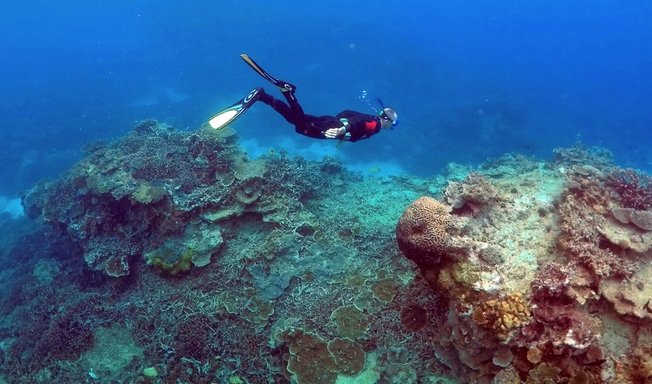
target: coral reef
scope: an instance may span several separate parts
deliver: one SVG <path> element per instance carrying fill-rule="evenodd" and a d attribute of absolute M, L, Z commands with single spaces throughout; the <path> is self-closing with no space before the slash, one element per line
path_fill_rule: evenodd
<path fill-rule="evenodd" d="M 335 158 L 310 161 L 281 152 L 249 160 L 233 129 L 181 131 L 152 120 L 141 121 L 121 140 L 84 145 L 85 158 L 55 180 L 43 180 L 21 197 L 30 221 L 20 220 L 21 231 L 3 227 L 3 260 L 0 330 L 0 381 L 12 382 L 305 383 L 642 383 L 650 380 L 652 241 L 650 206 L 646 203 L 649 181 L 644 173 L 614 167 L 609 151 L 581 146 L 558 149 L 549 163 L 512 154 L 488 161 L 476 169 L 450 163 L 445 174 L 428 179 L 405 176 L 374 178 L 348 172 Z"/>
<path fill-rule="evenodd" d="M 215 130 L 205 127 L 189 134 L 152 120 L 141 121 L 124 139 L 107 144 L 87 146 L 87 156 L 61 178 L 53 181 L 44 181 L 22 195 L 22 202 L 29 217 L 40 219 L 52 227 L 52 236 L 69 236 L 82 248 L 86 263 L 92 268 L 116 277 L 129 275 L 129 266 L 138 255 L 154 251 L 164 243 L 183 236 L 189 225 L 199 213 L 213 222 L 251 212 L 262 214 L 272 221 L 286 220 L 289 207 L 287 201 L 298 203 L 309 196 L 324 190 L 319 174 L 306 169 L 302 178 L 288 177 L 295 165 L 285 158 L 249 160 L 236 142 L 237 136 L 233 130 Z M 175 264 L 173 260 L 152 256 L 150 263 L 174 275 L 191 267 L 186 261 Z M 97 242 L 97 236 L 110 237 L 111 241 Z"/>
<path fill-rule="evenodd" d="M 442 190 L 442 199 L 454 207 L 442 237 L 447 239 L 440 251 L 441 262 L 434 268 L 420 268 L 424 278 L 431 282 L 432 295 L 447 297 L 449 314 L 434 336 L 436 355 L 465 382 L 553 383 L 636 382 L 642 377 L 638 357 L 608 359 L 603 356 L 622 356 L 622 349 L 635 351 L 634 337 L 610 342 L 615 337 L 604 330 L 608 327 L 649 327 L 649 265 L 652 261 L 648 224 L 650 219 L 646 203 L 647 176 L 635 172 L 619 170 L 611 164 L 609 152 L 577 146 L 558 150 L 556 158 L 545 166 L 534 167 L 519 159 L 506 159 L 493 162 L 501 171 L 486 165 L 481 169 L 486 175 L 499 176 L 491 179 L 473 174 L 452 182 Z M 628 368 L 636 373 L 623 374 L 625 361 L 635 361 Z M 404 247 L 398 246 L 406 258 L 413 260 L 410 250 Z M 435 226 L 440 221 L 430 219 Z"/>

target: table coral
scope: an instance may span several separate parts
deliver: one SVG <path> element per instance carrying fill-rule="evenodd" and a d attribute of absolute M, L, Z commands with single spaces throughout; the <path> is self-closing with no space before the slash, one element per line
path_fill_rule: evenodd
<path fill-rule="evenodd" d="M 287 365 L 287 369 L 293 376 L 296 380 L 296 384 L 325 384 L 334 383 L 337 378 L 337 364 L 335 360 L 328 350 L 328 345 L 326 341 L 314 333 L 306 332 L 302 330 L 287 330 L 276 335 L 277 339 L 288 344 L 290 354 Z"/>
<path fill-rule="evenodd" d="M 328 342 L 328 350 L 334 358 L 339 373 L 350 376 L 354 376 L 360 373 L 364 367 L 366 357 L 361 345 L 359 343 L 346 339 L 335 339 Z"/>
<path fill-rule="evenodd" d="M 317 334 L 298 329 L 287 329 L 276 334 L 275 338 L 288 346 L 289 352 L 287 359 L 287 370 L 298 384 L 328 384 L 335 383 L 339 375 L 354 376 L 362 372 L 365 365 L 366 356 L 361 345 L 353 340 L 337 338 L 327 342 Z"/>
<path fill-rule="evenodd" d="M 372 283 L 371 288 L 374 297 L 384 303 L 390 303 L 395 297 L 398 286 L 392 279 L 386 278 Z"/>
<path fill-rule="evenodd" d="M 643 319 L 652 319 L 652 265 L 646 265 L 640 269 L 629 279 L 615 278 L 607 278 L 601 282 L 600 290 L 603 297 L 611 303 L 618 314 L 632 316 Z"/>
<path fill-rule="evenodd" d="M 365 314 L 352 305 L 338 307 L 331 315 L 331 320 L 335 323 L 339 335 L 353 340 L 363 337 L 367 330 L 369 325 L 369 320 Z"/>
<path fill-rule="evenodd" d="M 634 210 L 630 215 L 631 222 L 640 228 L 646 231 L 652 231 L 652 212 L 645 210 Z"/>

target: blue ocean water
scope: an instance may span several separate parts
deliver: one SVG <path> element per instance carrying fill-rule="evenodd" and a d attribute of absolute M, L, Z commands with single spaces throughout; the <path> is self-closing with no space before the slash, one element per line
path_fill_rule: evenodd
<path fill-rule="evenodd" d="M 297 96 L 308 114 L 335 114 L 344 109 L 372 112 L 376 96 L 398 111 L 402 123 L 395 129 L 337 150 L 333 142 L 312 140 L 295 134 L 292 127 L 265 105 L 256 105 L 234 124 L 251 156 L 285 148 L 314 158 L 328 153 L 342 158 L 350 167 L 374 167 L 423 176 L 438 174 L 447 163 L 477 164 L 510 151 L 548 159 L 555 147 L 569 146 L 578 141 L 611 149 L 619 166 L 651 169 L 652 86 L 652 7 L 645 1 L 453 1 L 299 1 L 263 2 L 250 0 L 174 2 L 170 1 L 56 2 L 39 1 L 5 3 L 0 28 L 0 114 L 1 118 L 0 194 L 10 196 L 43 177 L 55 177 L 81 157 L 80 146 L 89 141 L 122 137 L 136 121 L 152 117 L 181 129 L 196 129 L 218 110 L 234 102 L 255 86 L 271 87 L 237 57 L 246 52 L 272 74 L 298 86 Z"/>

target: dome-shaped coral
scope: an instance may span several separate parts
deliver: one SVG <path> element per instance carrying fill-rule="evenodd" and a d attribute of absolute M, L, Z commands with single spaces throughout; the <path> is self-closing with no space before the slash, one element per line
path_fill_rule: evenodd
<path fill-rule="evenodd" d="M 432 198 L 424 196 L 414 201 L 404 212 L 398 222 L 396 229 L 396 235 L 399 248 L 404 255 L 421 267 L 431 266 L 438 263 L 445 249 L 446 243 L 449 237 L 447 230 L 451 223 L 451 216 L 447 206 Z"/>

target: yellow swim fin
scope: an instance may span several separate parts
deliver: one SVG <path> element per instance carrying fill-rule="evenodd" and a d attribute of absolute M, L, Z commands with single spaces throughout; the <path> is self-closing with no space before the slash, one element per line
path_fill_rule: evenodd
<path fill-rule="evenodd" d="M 208 122 L 211 127 L 215 129 L 222 129 L 235 120 L 244 113 L 259 99 L 262 88 L 258 87 L 252 90 L 242 99 L 227 108 L 222 110 L 211 117 Z"/>

